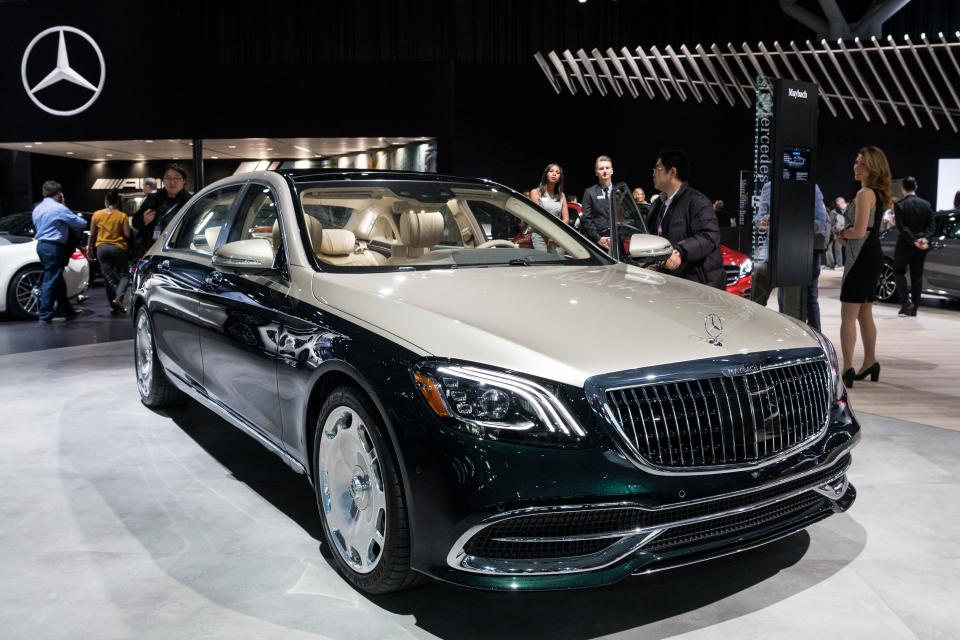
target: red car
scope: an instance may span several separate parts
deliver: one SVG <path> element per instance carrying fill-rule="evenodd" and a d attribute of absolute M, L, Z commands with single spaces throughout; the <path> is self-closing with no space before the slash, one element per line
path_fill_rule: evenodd
<path fill-rule="evenodd" d="M 721 244 L 721 249 L 725 276 L 726 289 L 729 293 L 746 298 L 750 297 L 752 281 L 752 262 L 748 255 Z M 513 238 L 513 242 L 523 248 L 532 248 L 532 242 L 530 233 L 520 233 Z M 625 255 L 629 253 L 629 236 L 624 236 L 623 241 L 623 250 Z"/>

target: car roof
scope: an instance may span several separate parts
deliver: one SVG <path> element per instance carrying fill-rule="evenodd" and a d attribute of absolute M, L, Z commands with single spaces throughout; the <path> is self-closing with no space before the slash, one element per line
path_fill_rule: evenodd
<path fill-rule="evenodd" d="M 447 183 L 472 184 L 480 186 L 494 186 L 503 187 L 499 183 L 483 178 L 471 178 L 452 176 L 443 174 L 409 171 L 372 170 L 315 169 L 284 169 L 272 171 L 288 178 L 296 183 L 307 182 L 314 182 L 356 180 L 387 180 Z"/>

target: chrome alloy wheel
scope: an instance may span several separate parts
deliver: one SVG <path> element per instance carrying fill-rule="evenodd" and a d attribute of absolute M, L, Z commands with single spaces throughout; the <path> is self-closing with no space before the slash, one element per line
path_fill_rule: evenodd
<path fill-rule="evenodd" d="M 884 262 L 877 284 L 876 291 L 877 300 L 886 301 L 892 300 L 896 292 L 896 283 L 894 271 L 890 262 Z"/>
<path fill-rule="evenodd" d="M 358 414 L 349 407 L 340 406 L 333 409 L 324 423 L 318 447 L 318 489 L 322 510 L 330 536 L 342 560 L 356 573 L 367 574 L 374 570 L 382 558 L 386 534 L 386 498 L 379 456 L 366 426 Z"/>
<path fill-rule="evenodd" d="M 38 269 L 26 271 L 20 274 L 15 283 L 15 297 L 17 303 L 24 313 L 35 316 L 39 313 L 40 297 L 40 286 L 42 278 L 42 271 Z"/>
<path fill-rule="evenodd" d="M 141 310 L 137 317 L 135 343 L 135 353 L 136 373 L 138 388 L 143 397 L 149 396 L 152 382 L 154 358 L 153 343 L 149 321 L 145 310 Z"/>

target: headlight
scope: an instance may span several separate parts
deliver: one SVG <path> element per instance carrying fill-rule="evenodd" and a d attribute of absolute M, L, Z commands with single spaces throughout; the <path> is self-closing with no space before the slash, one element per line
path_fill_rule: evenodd
<path fill-rule="evenodd" d="M 821 333 L 811 328 L 826 356 L 829 364 L 831 384 L 834 393 L 833 400 L 838 400 L 843 396 L 844 390 L 839 368 L 838 358 L 834 347 L 831 341 Z"/>
<path fill-rule="evenodd" d="M 477 367 L 440 363 L 423 363 L 416 367 L 413 374 L 420 392 L 435 414 L 449 424 L 461 430 L 486 439 L 549 445 L 575 444 L 586 436 L 586 432 L 552 390 L 531 380 L 497 371 Z"/>
<path fill-rule="evenodd" d="M 748 258 L 740 264 L 739 273 L 739 278 L 743 278 L 752 273 L 753 267 L 752 260 Z"/>

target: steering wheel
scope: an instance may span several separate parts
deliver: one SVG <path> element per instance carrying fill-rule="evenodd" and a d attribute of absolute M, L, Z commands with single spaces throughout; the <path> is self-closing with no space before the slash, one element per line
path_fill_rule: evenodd
<path fill-rule="evenodd" d="M 504 239 L 492 239 L 475 246 L 475 249 L 498 248 L 512 248 L 516 249 L 520 246 L 508 240 Z"/>

